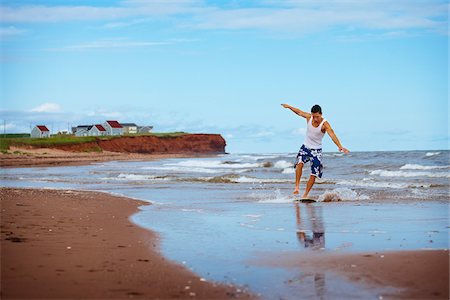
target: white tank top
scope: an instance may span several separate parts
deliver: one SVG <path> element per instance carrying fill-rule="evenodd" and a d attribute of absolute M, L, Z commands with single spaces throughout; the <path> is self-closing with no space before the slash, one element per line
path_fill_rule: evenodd
<path fill-rule="evenodd" d="M 325 117 L 317 128 L 312 125 L 313 118 L 311 117 L 309 121 L 307 123 L 307 129 L 304 144 L 307 148 L 314 149 L 321 149 L 322 147 L 322 140 L 325 133 L 321 132 L 322 126 L 326 121 Z"/>

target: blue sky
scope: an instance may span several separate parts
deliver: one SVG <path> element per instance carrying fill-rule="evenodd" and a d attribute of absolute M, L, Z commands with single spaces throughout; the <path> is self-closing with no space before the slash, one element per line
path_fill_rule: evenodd
<path fill-rule="evenodd" d="M 435 149 L 449 149 L 448 64 L 448 2 L 424 0 L 332 1 L 302 0 L 261 1 L 141 0 L 103 1 L 16 1 L 2 1 L 0 11 L 1 79 L 0 106 L 1 132 L 28 132 L 31 124 L 45 124 L 55 131 L 79 124 L 100 123 L 107 119 L 153 126 L 155 131 L 184 131 L 222 134 L 227 141 L 227 152 L 296 152 L 304 139 L 306 125 L 304 121 L 279 105 L 285 102 L 307 111 L 315 104 L 319 104 L 344 146 L 353 151 Z M 325 137 L 324 151 L 337 151 L 329 137 Z"/>

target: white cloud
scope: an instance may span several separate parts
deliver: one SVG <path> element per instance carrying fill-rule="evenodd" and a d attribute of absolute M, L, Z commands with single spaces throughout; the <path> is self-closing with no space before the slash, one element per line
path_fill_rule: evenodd
<path fill-rule="evenodd" d="M 134 48 L 141 48 L 156 47 L 168 45 L 172 45 L 181 43 L 194 42 L 199 40 L 193 39 L 169 39 L 162 41 L 146 41 L 130 40 L 126 38 L 112 38 L 108 39 L 102 39 L 79 44 L 73 45 L 57 48 L 50 48 L 46 50 L 51 51 L 84 51 L 106 49 Z"/>
<path fill-rule="evenodd" d="M 446 15 L 447 11 L 447 6 L 441 3 L 425 2 L 417 1 L 413 3 L 409 2 L 402 5 L 390 5 L 385 1 L 303 1 L 288 7 L 276 7 L 225 9 L 211 9 L 209 13 L 195 16 L 196 22 L 195 27 L 206 29 L 248 29 L 307 33 L 336 28 L 348 28 L 378 30 L 396 30 L 400 29 L 409 30 L 417 29 L 438 30 L 443 30 L 447 25 Z"/>
<path fill-rule="evenodd" d="M 253 135 L 253 137 L 259 138 L 263 137 L 267 137 L 272 136 L 276 133 L 270 131 L 264 130 L 265 131 L 260 131 Z"/>
<path fill-rule="evenodd" d="M 121 112 L 109 111 L 104 110 L 100 109 L 100 110 L 91 111 L 87 113 L 87 116 L 90 117 L 94 117 L 99 118 L 97 117 L 110 118 L 119 119 L 124 116 L 123 115 Z"/>
<path fill-rule="evenodd" d="M 131 10 L 117 7 L 104 7 L 82 6 L 32 6 L 10 7 L 0 7 L 0 15 L 4 22 L 12 23 L 13 22 L 29 23 L 38 22 L 53 22 L 70 21 L 116 19 L 132 16 L 133 14 Z"/>
<path fill-rule="evenodd" d="M 56 50 L 84 50 L 103 49 L 108 48 L 106 49 L 119 48 L 127 48 L 148 47 L 159 46 L 168 44 L 168 42 L 164 42 L 142 41 L 132 41 L 121 39 L 109 39 L 105 40 L 101 40 L 95 41 L 89 43 L 69 46 L 64 48 L 58 49 Z"/>
<path fill-rule="evenodd" d="M 169 1 L 122 1 L 120 5 L 116 6 L 87 6 L 61 5 L 57 6 L 35 5 L 18 6 L 10 7 L 4 5 L 0 7 L 0 15 L 3 22 L 8 23 L 19 22 L 23 23 L 44 22 L 55 22 L 86 21 L 91 20 L 95 21 L 104 20 L 118 20 L 127 18 L 144 17 L 152 17 L 169 16 L 175 14 L 193 12 L 196 8 L 197 1 L 167 0 Z"/>
<path fill-rule="evenodd" d="M 58 22 L 79 21 L 113 21 L 105 25 L 106 28 L 124 27 L 157 20 L 168 20 L 177 26 L 201 29 L 227 29 L 231 30 L 246 29 L 308 33 L 335 28 L 347 29 L 349 28 L 387 31 L 406 30 L 426 30 L 447 33 L 448 15 L 448 3 L 444 0 L 414 0 L 395 0 L 360 1 L 352 0 L 302 0 L 266 1 L 254 2 L 251 6 L 247 3 L 243 2 L 225 7 L 197 0 L 179 0 L 157 1 L 130 0 L 121 2 L 116 6 L 105 7 L 95 6 L 49 6 L 37 5 L 6 7 L 0 6 L 0 15 L 4 23 Z M 176 20 L 172 16 L 184 16 Z"/>
<path fill-rule="evenodd" d="M 60 112 L 61 110 L 61 108 L 59 104 L 53 103 L 44 103 L 40 105 L 32 109 L 31 108 L 31 112 L 50 113 Z"/>
<path fill-rule="evenodd" d="M 0 27 L 0 39 L 3 39 L 14 36 L 21 35 L 27 32 L 27 30 L 14 27 L 15 26 L 11 26 L 7 27 Z"/>

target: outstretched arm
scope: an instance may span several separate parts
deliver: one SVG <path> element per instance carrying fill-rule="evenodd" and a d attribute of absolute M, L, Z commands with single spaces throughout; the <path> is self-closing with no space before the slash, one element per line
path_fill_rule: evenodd
<path fill-rule="evenodd" d="M 340 152 L 345 152 L 343 153 L 348 154 L 350 151 L 342 146 L 339 140 L 328 122 L 325 122 L 324 125 L 323 125 L 326 131 L 333 141 L 337 146 L 338 147 Z"/>
<path fill-rule="evenodd" d="M 281 104 L 284 108 L 288 108 L 289 109 L 298 115 L 307 119 L 309 119 L 311 116 L 312 115 L 299 109 L 291 106 L 287 104 Z"/>

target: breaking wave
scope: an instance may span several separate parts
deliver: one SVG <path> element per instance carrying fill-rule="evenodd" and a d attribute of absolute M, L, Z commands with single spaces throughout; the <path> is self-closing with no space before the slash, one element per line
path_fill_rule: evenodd
<path fill-rule="evenodd" d="M 399 168 L 402 170 L 425 170 L 442 169 L 446 169 L 450 168 L 450 166 L 425 166 L 417 164 L 407 164 Z"/>
<path fill-rule="evenodd" d="M 254 183 L 258 184 L 277 183 L 290 183 L 293 181 L 289 179 L 261 178 L 257 178 L 245 176 L 242 176 L 234 174 L 229 174 L 227 175 L 211 177 L 201 177 L 186 179 L 184 180 L 191 181 L 203 182 L 214 183 Z"/>
<path fill-rule="evenodd" d="M 424 155 L 428 157 L 435 156 L 441 154 L 441 152 L 428 152 Z"/>
<path fill-rule="evenodd" d="M 284 160 L 279 160 L 281 161 L 277 161 L 274 165 L 274 168 L 286 169 L 287 168 L 293 168 L 294 164 L 290 162 L 288 162 Z"/>
<path fill-rule="evenodd" d="M 361 180 L 345 180 L 336 182 L 337 185 L 343 185 L 361 187 L 385 188 L 392 188 L 396 189 L 403 188 L 427 188 L 431 187 L 431 184 L 420 184 L 401 182 L 391 182 L 383 181 L 381 182 L 377 181 L 373 181 L 373 180 L 369 178 L 365 178 Z"/>
<path fill-rule="evenodd" d="M 148 180 L 163 180 L 168 181 L 166 180 L 171 180 L 171 178 L 167 176 L 157 176 L 138 174 L 134 174 L 120 173 L 117 177 L 118 179 L 127 180 L 145 181 Z"/>
<path fill-rule="evenodd" d="M 378 170 L 374 170 L 370 172 L 370 175 L 378 175 L 384 177 L 422 177 L 449 178 L 450 174 L 447 172 L 435 172 L 413 171 L 398 171 Z"/>
<path fill-rule="evenodd" d="M 366 200 L 370 199 L 369 196 L 365 195 L 360 195 L 356 192 L 348 188 L 336 188 L 338 189 L 329 190 L 325 191 L 319 198 L 318 201 L 325 202 L 347 201 L 358 200 Z"/>

